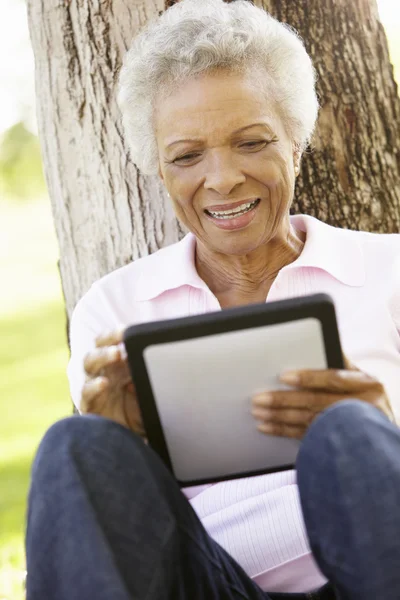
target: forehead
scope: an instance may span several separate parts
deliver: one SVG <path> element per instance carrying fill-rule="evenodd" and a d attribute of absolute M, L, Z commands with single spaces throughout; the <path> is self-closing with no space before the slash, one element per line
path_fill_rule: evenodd
<path fill-rule="evenodd" d="M 157 136 L 162 138 L 162 142 L 166 145 L 177 136 L 198 136 L 202 137 L 207 134 L 229 133 L 250 124 L 262 122 L 274 131 L 280 128 L 280 119 L 272 100 L 272 94 L 268 93 L 267 85 L 261 85 L 249 75 L 218 73 L 211 75 L 207 75 L 187 81 L 171 93 L 160 97 L 155 108 L 155 120 Z"/>

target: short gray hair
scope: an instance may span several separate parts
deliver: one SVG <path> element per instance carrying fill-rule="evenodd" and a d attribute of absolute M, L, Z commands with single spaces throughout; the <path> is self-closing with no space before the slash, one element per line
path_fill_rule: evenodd
<path fill-rule="evenodd" d="M 118 102 L 122 115 L 122 121 L 132 160 L 144 174 L 155 174 L 158 170 L 158 152 L 154 129 L 154 107 L 156 99 L 164 91 L 191 78 L 218 70 L 245 72 L 254 68 L 263 69 L 273 88 L 273 99 L 277 104 L 288 134 L 300 151 L 304 150 L 311 139 L 318 113 L 318 102 L 315 90 L 315 71 L 302 41 L 296 32 L 247 0 L 239 0 L 229 3 L 219 0 L 183 0 L 166 11 L 154 22 L 150 23 L 134 40 L 130 49 L 126 54 L 120 76 Z"/>

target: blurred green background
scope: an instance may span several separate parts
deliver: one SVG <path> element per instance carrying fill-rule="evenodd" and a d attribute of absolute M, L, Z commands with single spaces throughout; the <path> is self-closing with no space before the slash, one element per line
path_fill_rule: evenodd
<path fill-rule="evenodd" d="M 23 543 L 26 503 L 31 462 L 39 442 L 48 426 L 58 419 L 72 413 L 65 371 L 68 358 L 63 301 L 57 266 L 58 249 L 53 227 L 50 204 L 46 194 L 35 121 L 34 69 L 26 19 L 26 7 L 23 0 L 0 0 L 0 56 L 8 58 L 0 62 L 0 321 L 0 600 L 19 600 L 23 598 L 23 583 L 25 572 Z M 378 0 L 381 17 L 387 32 L 396 76 L 400 82 L 400 0 Z"/>
<path fill-rule="evenodd" d="M 65 331 L 65 317 L 60 283 L 57 269 L 58 249 L 41 166 L 40 149 L 36 130 L 34 96 L 34 67 L 26 19 L 26 4 L 21 0 L 0 0 L 0 315 L 0 600 L 22 600 L 25 569 L 23 541 L 30 467 L 35 450 L 46 429 L 57 419 L 72 413 L 65 371 L 68 355 Z"/>

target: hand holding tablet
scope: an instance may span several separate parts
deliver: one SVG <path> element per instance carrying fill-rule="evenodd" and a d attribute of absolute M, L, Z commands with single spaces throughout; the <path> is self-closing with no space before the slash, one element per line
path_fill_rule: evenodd
<path fill-rule="evenodd" d="M 381 382 L 361 371 L 353 365 L 344 356 L 345 370 L 328 369 L 320 370 L 302 370 L 285 373 L 280 377 L 280 381 L 294 387 L 290 390 L 265 392 L 254 397 L 252 414 L 259 422 L 259 430 L 265 434 L 285 436 L 301 440 L 312 422 L 319 414 L 333 404 L 346 399 L 358 399 L 373 405 L 381 410 L 391 421 L 395 422 L 389 399 Z"/>
<path fill-rule="evenodd" d="M 327 295 L 317 295 L 267 304 L 242 307 L 181 319 L 137 325 L 126 329 L 124 340 L 149 443 L 161 457 L 182 486 L 235 478 L 293 468 L 299 445 L 297 440 L 260 433 L 256 428 L 252 410 L 252 398 L 269 390 L 283 391 L 290 389 L 278 379 L 283 371 L 303 369 L 340 369 L 344 367 L 333 303 Z"/>

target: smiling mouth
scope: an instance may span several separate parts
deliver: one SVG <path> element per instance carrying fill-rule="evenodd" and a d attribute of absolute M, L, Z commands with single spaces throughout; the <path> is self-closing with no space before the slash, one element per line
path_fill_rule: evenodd
<path fill-rule="evenodd" d="M 256 200 L 246 203 L 244 203 L 237 207 L 233 209 L 225 210 L 211 211 L 205 208 L 205 213 L 213 218 L 224 220 L 225 219 L 230 219 L 239 217 L 245 214 L 254 208 L 260 203 L 260 199 L 258 197 Z"/>

